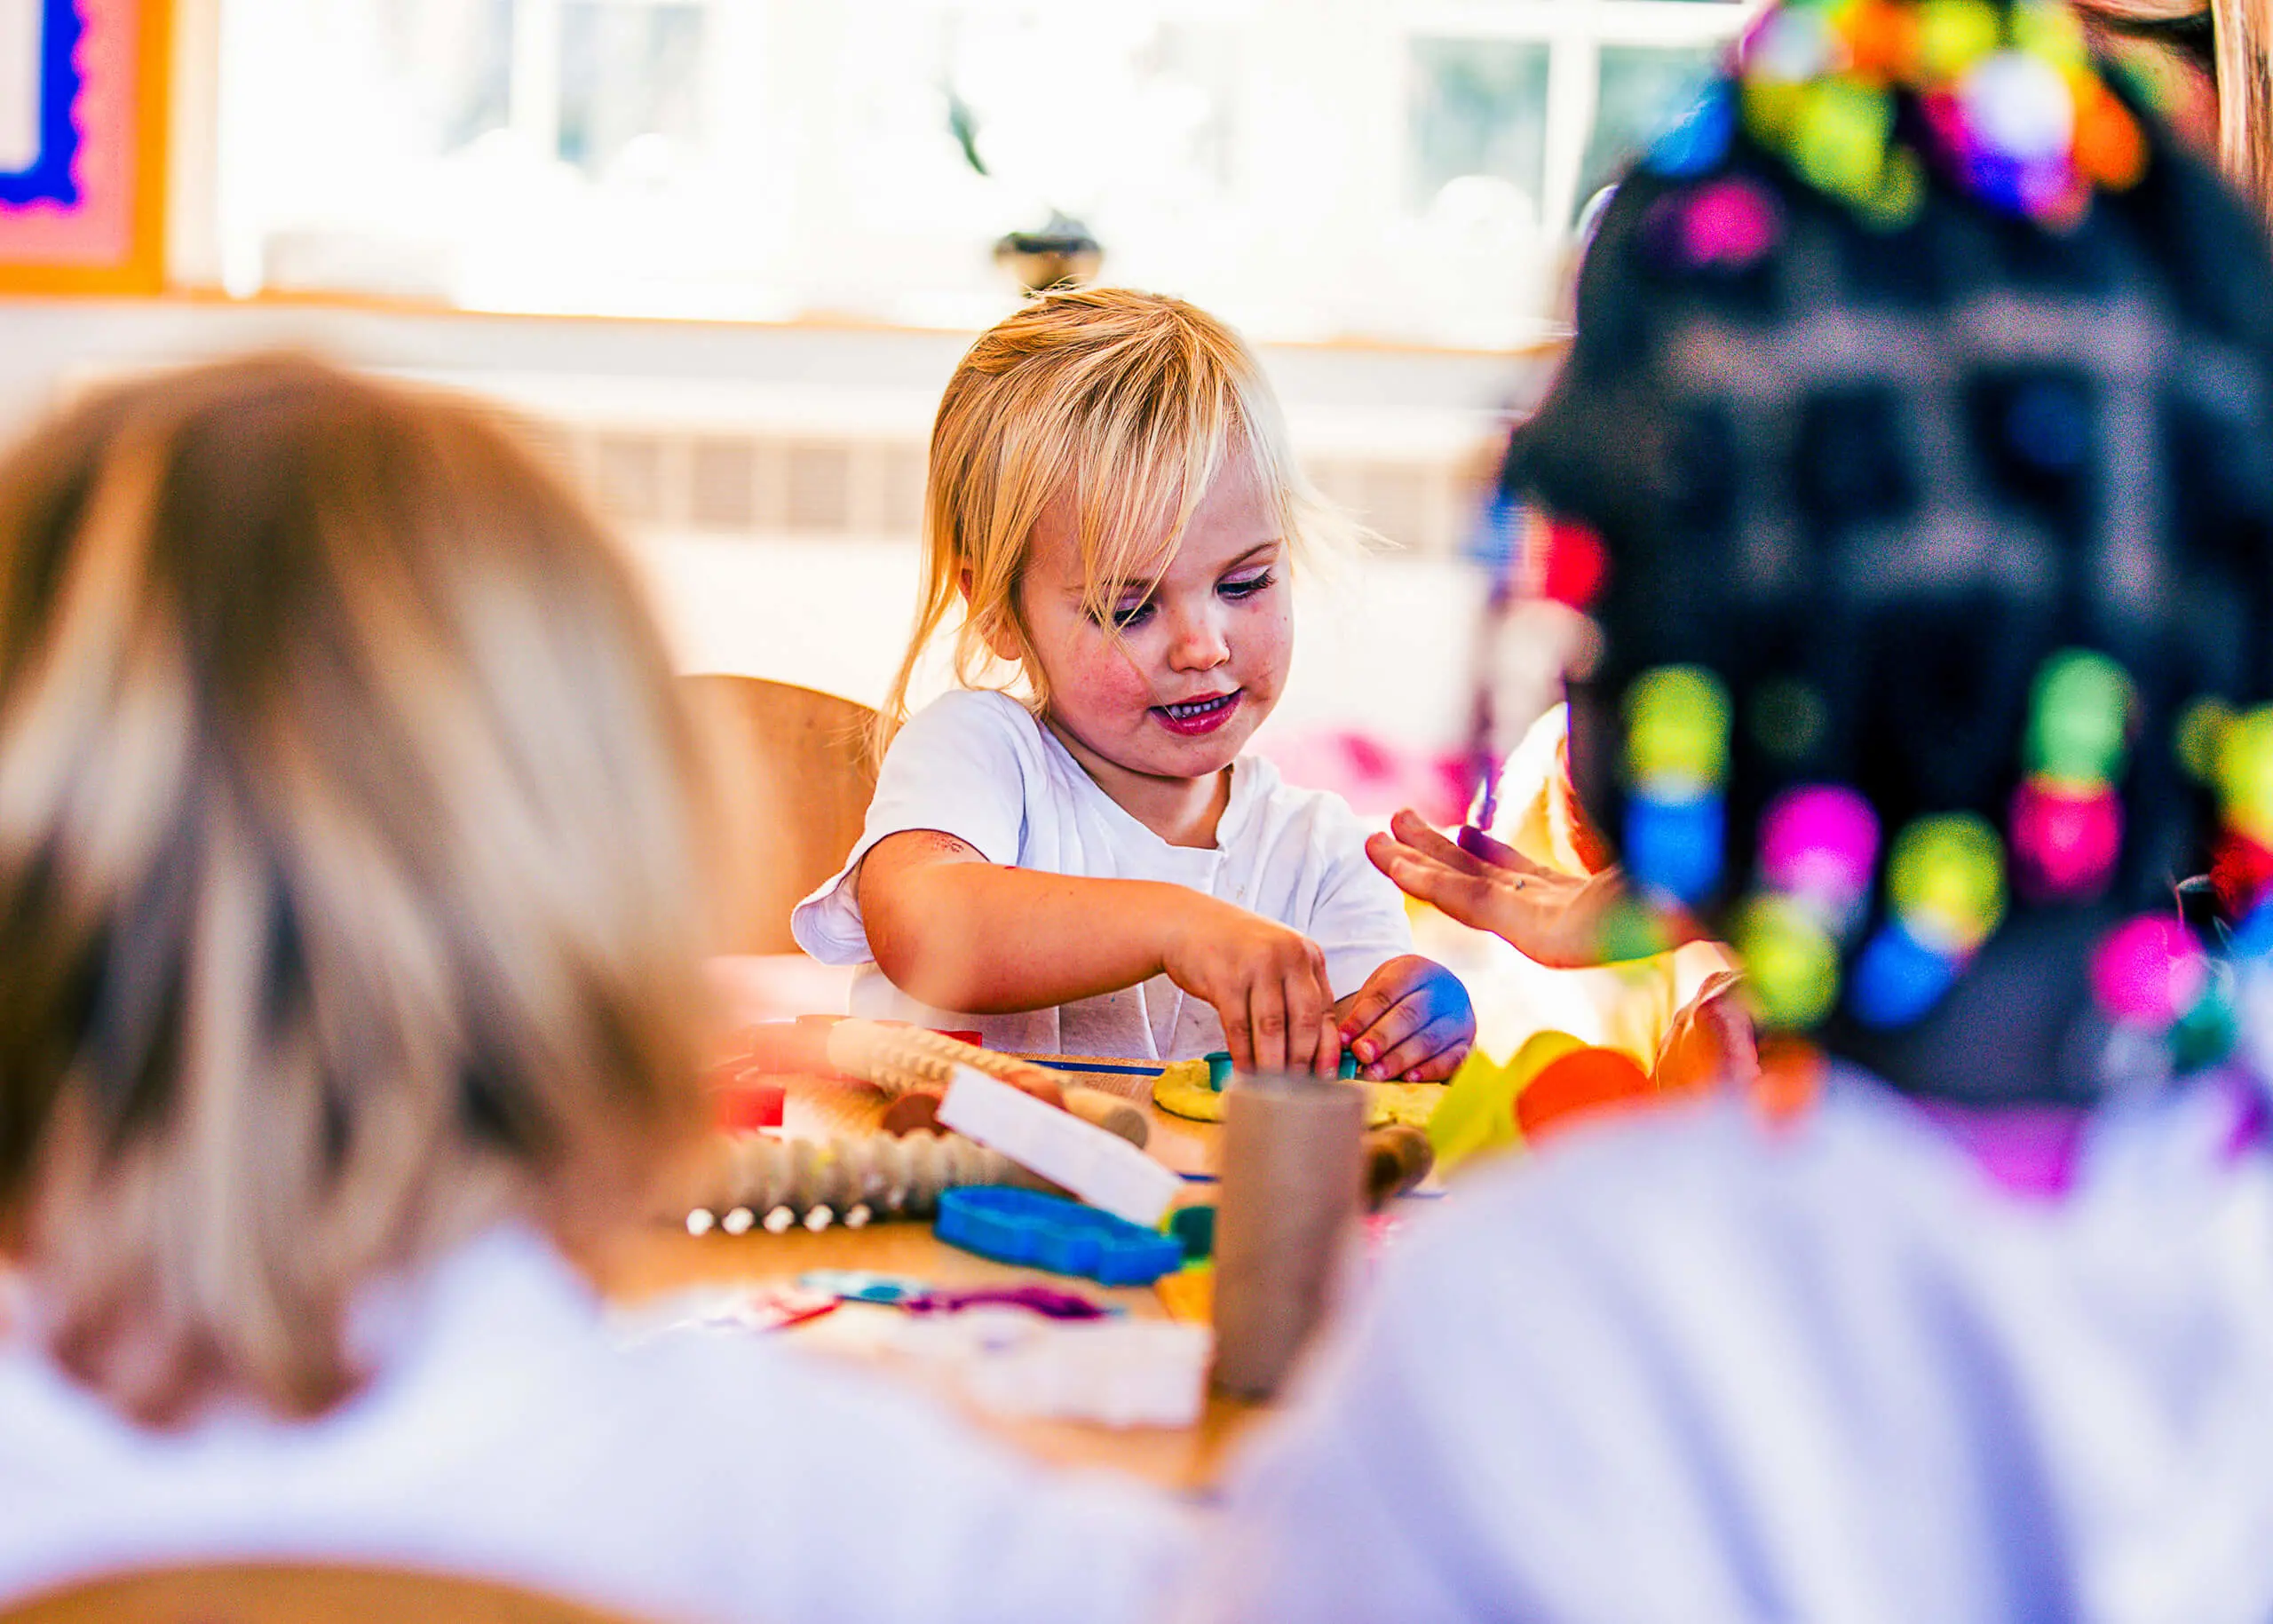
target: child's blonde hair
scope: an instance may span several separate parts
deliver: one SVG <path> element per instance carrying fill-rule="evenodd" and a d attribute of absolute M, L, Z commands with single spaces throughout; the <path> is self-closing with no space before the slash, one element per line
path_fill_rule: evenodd
<path fill-rule="evenodd" d="M 2087 21 L 2101 23 L 2119 32 L 2151 32 L 2178 25 L 2208 23 L 2212 31 L 2211 64 L 2219 100 L 2221 162 L 2227 175 L 2265 214 L 2273 215 L 2273 27 L 2269 27 L 2265 0 L 2076 0 L 2076 8 Z"/>
<path fill-rule="evenodd" d="M 1018 614 L 1018 593 L 1035 521 L 1061 494 L 1072 500 L 1088 611 L 1107 625 L 1121 587 L 1156 574 L 1178 546 L 1187 523 L 1229 453 L 1242 447 L 1251 457 L 1292 554 L 1306 559 L 1348 535 L 1348 528 L 1313 493 L 1292 456 L 1277 401 L 1252 352 L 1229 327 L 1181 299 L 1124 289 L 1089 288 L 1045 292 L 982 335 L 964 355 L 946 387 L 931 434 L 926 496 L 924 582 L 910 644 L 879 718 L 879 749 L 906 719 L 909 688 L 923 655 L 960 602 L 953 672 L 964 687 L 988 685 L 1002 644 L 1018 648 L 1026 700 L 1039 710 L 1049 698 Z"/>
<path fill-rule="evenodd" d="M 626 559 L 575 500 L 475 408 L 371 384 L 312 360 L 273 357 L 204 368 L 107 392 L 59 417 L 0 465 L 0 1240 L 27 1264 L 42 1329 L 60 1365 L 138 1421 L 164 1423 L 226 1392 L 289 1416 L 321 1412 L 356 1383 L 346 1310 L 366 1282 L 421 1264 L 507 1215 L 566 1234 L 620 1212 L 701 1118 L 693 1072 L 700 1013 L 699 765 L 663 646 Z"/>

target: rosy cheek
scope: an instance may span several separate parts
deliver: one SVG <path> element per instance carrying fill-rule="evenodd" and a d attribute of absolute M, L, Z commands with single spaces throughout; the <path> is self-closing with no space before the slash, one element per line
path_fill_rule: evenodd
<path fill-rule="evenodd" d="M 1075 701 L 1106 707 L 1148 706 L 1152 702 L 1151 685 L 1136 664 L 1136 652 L 1101 643 L 1086 650 L 1076 664 L 1074 677 L 1081 699 Z"/>

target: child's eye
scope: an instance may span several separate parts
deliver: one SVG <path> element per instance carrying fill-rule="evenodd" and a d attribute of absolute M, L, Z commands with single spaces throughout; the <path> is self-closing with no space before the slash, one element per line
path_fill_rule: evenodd
<path fill-rule="evenodd" d="M 1152 615 L 1153 604 L 1149 599 L 1140 603 L 1119 607 L 1112 611 L 1111 619 L 1115 627 L 1125 630 L 1141 624 Z"/>
<path fill-rule="evenodd" d="M 1268 588 L 1275 582 L 1274 572 L 1267 570 L 1253 576 L 1227 580 L 1219 583 L 1218 590 L 1220 595 L 1235 600 L 1249 597 Z"/>

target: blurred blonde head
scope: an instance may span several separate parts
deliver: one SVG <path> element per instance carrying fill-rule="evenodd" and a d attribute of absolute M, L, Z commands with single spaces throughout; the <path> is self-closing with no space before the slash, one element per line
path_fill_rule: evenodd
<path fill-rule="evenodd" d="M 2076 0 L 2076 11 L 2106 41 L 2119 44 L 2137 41 L 2158 47 L 2169 59 L 2207 74 L 2216 102 L 2216 154 L 2228 177 L 2257 203 L 2261 212 L 2273 213 L 2273 19 L 2268 19 L 2268 0 Z"/>
<path fill-rule="evenodd" d="M 59 417 L 0 466 L 0 1217 L 32 1279 L 36 1321 L 59 1363 L 125 1413 L 162 1424 L 230 1393 L 290 1416 L 323 1411 L 359 1380 L 345 1312 L 355 1290 L 510 1216 L 567 1237 L 622 1207 L 696 1119 L 693 1077 L 698 937 L 691 746 L 661 641 L 619 551 L 560 487 L 477 410 L 361 382 L 312 360 L 267 357 L 115 388 Z"/>
<path fill-rule="evenodd" d="M 1311 490 L 1290 451 L 1279 408 L 1251 351 L 1226 325 L 1176 297 L 1097 287 L 1044 292 L 981 336 L 962 359 L 947 385 L 931 432 L 926 495 L 924 576 L 912 640 L 880 717 L 880 747 L 906 718 L 909 687 L 925 652 L 958 608 L 952 673 L 963 686 L 1012 686 L 1038 711 L 1049 704 L 1046 681 L 1020 620 L 1018 591 L 1036 519 L 1062 492 L 1071 496 L 1084 584 L 1083 608 L 1107 625 L 1122 584 L 1154 579 L 1173 554 L 1216 471 L 1239 448 L 1248 452 L 1295 558 L 1313 559 L 1341 543 L 1350 530 Z M 1009 669 L 994 650 L 1020 651 Z"/>

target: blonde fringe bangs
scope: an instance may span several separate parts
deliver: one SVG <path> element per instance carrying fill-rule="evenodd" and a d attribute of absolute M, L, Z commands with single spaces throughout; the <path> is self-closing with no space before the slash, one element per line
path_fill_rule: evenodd
<path fill-rule="evenodd" d="M 952 676 L 960 685 L 1008 690 L 1039 711 L 1049 699 L 1018 619 L 1018 595 L 1032 530 L 1053 500 L 1071 499 L 1084 580 L 1083 607 L 1106 625 L 1124 588 L 1159 577 L 1208 487 L 1236 448 L 1252 456 L 1297 566 L 1318 566 L 1355 546 L 1361 532 L 1313 493 L 1291 455 L 1279 408 L 1252 353 L 1229 328 L 1180 299 L 1113 288 L 1046 293 L 979 337 L 951 377 L 935 422 L 927 484 L 924 576 L 914 634 L 878 722 L 878 752 L 907 718 L 908 693 L 925 654 L 953 621 Z"/>

